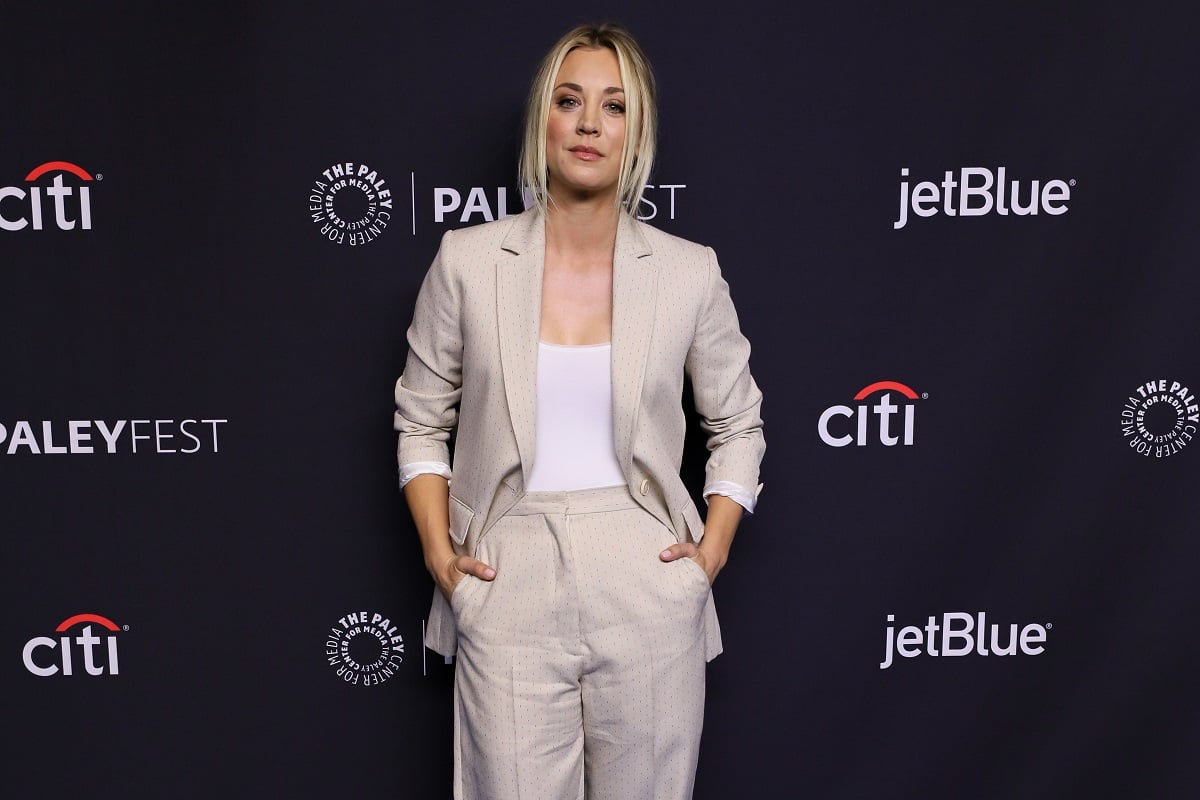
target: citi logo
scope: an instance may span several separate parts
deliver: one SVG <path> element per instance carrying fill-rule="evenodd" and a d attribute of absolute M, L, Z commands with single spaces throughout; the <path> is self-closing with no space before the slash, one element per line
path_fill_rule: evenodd
<path fill-rule="evenodd" d="M 876 439 L 885 446 L 913 445 L 915 438 L 915 403 L 919 395 L 907 385 L 893 381 L 879 381 L 866 386 L 853 396 L 857 406 L 835 405 L 823 410 L 818 423 L 818 434 L 824 443 L 833 447 L 844 447 L 852 444 L 863 446 Z M 868 398 L 880 394 L 874 405 L 868 405 Z M 893 401 L 893 392 L 898 395 L 899 404 Z M 902 419 L 893 419 L 899 413 Z"/>
<path fill-rule="evenodd" d="M 948 169 L 940 182 L 922 181 L 910 186 L 908 167 L 900 170 L 898 219 L 893 222 L 893 228 L 899 230 L 908 225 L 910 212 L 919 217 L 931 217 L 941 213 L 949 217 L 983 216 L 993 212 L 999 215 L 1032 216 L 1041 213 L 1057 216 L 1067 212 L 1074 180 L 1007 180 L 1005 167 L 998 167 L 995 171 L 982 167 L 963 167 L 956 173 Z"/>
<path fill-rule="evenodd" d="M 66 676 L 74 675 L 80 664 L 87 675 L 94 676 L 120 674 L 116 633 L 121 629 L 108 618 L 94 614 L 79 614 L 67 618 L 56 627 L 56 633 L 64 634 L 58 638 L 40 636 L 30 639 L 23 648 L 23 662 L 27 670 L 34 675 L 45 677 L 60 674 Z M 99 636 L 93 633 L 93 625 L 99 626 L 102 632 L 107 631 L 107 635 Z M 84 627 L 72 638 L 69 630 L 80 625 Z"/>
<path fill-rule="evenodd" d="M 89 182 L 102 179 L 101 175 L 93 176 L 77 165 L 67 161 L 48 161 L 32 169 L 25 177 L 28 186 L 0 186 L 0 230 L 15 231 L 26 229 L 43 230 L 50 224 L 61 230 L 74 230 L 77 226 L 82 230 L 92 230 L 92 218 Z M 64 181 L 64 174 L 69 174 L 85 183 L 79 186 L 67 185 Z M 49 186 L 33 184 L 51 173 L 53 177 Z"/>
<path fill-rule="evenodd" d="M 913 658 L 923 655 L 934 657 L 958 657 L 972 655 L 986 656 L 1039 655 L 1044 652 L 1048 633 L 1053 627 L 1053 623 L 1020 625 L 1015 622 L 1006 626 L 987 622 L 987 613 L 982 611 L 975 614 L 960 612 L 946 612 L 939 617 L 929 616 L 924 626 L 909 625 L 895 631 L 895 614 L 887 615 L 887 625 L 885 629 L 885 656 L 879 665 L 880 669 L 887 669 L 893 665 L 896 654 L 904 658 Z"/>

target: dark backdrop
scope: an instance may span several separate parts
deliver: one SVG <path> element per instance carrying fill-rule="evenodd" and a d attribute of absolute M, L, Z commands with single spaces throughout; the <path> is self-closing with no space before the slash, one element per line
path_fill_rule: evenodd
<path fill-rule="evenodd" d="M 727 652 L 713 663 L 697 797 L 1176 798 L 1194 795 L 1198 736 L 1196 662 L 1197 458 L 1199 227 L 1196 15 L 1188 4 L 844 4 L 836 8 L 750 2 L 676 7 L 616 1 L 599 10 L 633 28 L 654 60 L 662 92 L 661 157 L 643 210 L 653 225 L 716 247 L 754 350 L 752 365 L 766 396 L 765 492 L 716 588 Z M 396 481 L 390 411 L 415 293 L 443 232 L 520 208 L 514 173 L 519 110 L 537 59 L 580 14 L 535 3 L 14 4 L 0 19 L 0 500 L 3 504 L 4 797 L 448 797 L 452 666 L 421 646 L 430 586 Z M 371 188 L 339 187 L 322 173 L 346 162 Z"/>

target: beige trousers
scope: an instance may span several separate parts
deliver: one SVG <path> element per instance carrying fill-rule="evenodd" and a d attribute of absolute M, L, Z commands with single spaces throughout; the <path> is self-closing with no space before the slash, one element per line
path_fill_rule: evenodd
<path fill-rule="evenodd" d="M 497 568 L 494 582 L 465 577 L 450 598 L 459 644 L 455 683 L 455 799 L 476 800 L 681 800 L 691 797 L 703 720 L 707 609 L 711 612 L 709 583 L 703 569 L 690 558 L 664 563 L 657 554 L 677 541 L 673 533 L 637 505 L 624 487 L 528 494 L 480 542 L 478 557 Z"/>

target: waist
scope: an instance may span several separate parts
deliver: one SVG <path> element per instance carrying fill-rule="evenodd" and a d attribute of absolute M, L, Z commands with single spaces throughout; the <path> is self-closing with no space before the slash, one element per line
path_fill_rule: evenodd
<path fill-rule="evenodd" d="M 564 491 L 535 491 L 529 492 L 519 499 L 513 507 L 507 511 L 506 515 L 560 514 L 580 514 L 622 510 L 641 507 L 634 499 L 625 485 Z"/>

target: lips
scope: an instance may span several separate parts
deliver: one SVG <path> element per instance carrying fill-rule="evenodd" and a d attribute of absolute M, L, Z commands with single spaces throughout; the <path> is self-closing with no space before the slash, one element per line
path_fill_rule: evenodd
<path fill-rule="evenodd" d="M 589 161 L 598 159 L 601 155 L 599 151 L 592 147 L 580 145 L 570 148 L 569 151 L 576 155 L 580 159 Z"/>

